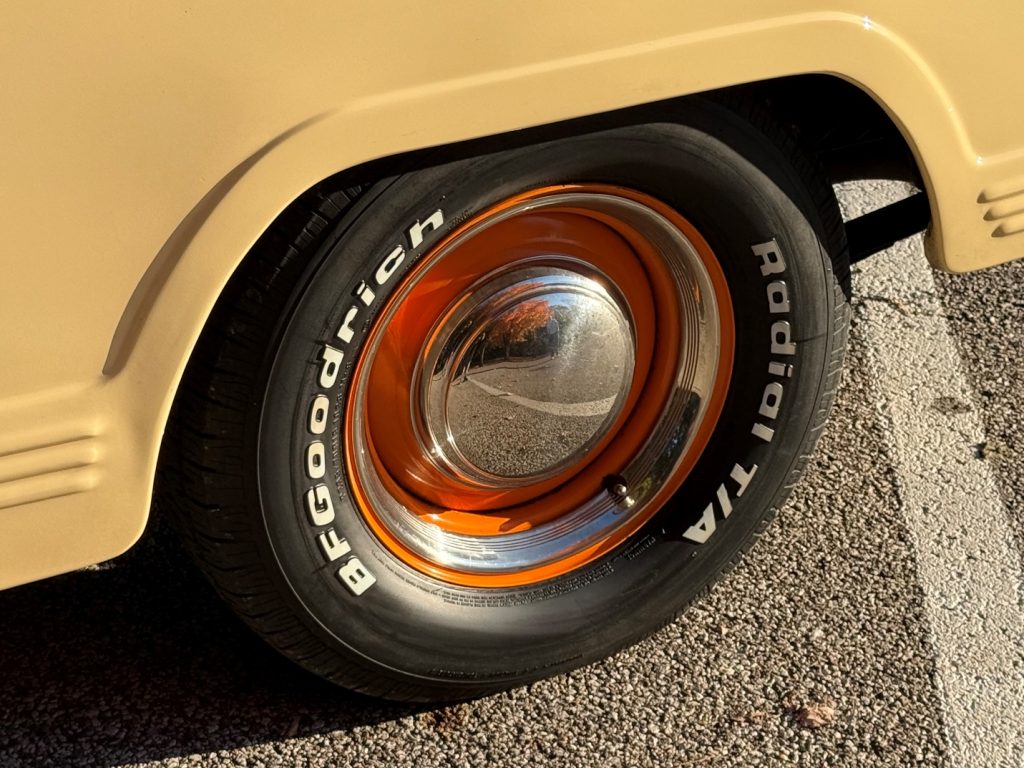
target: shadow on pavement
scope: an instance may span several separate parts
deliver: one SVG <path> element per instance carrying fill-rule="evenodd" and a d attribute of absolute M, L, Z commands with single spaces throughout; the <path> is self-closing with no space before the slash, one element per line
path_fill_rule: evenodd
<path fill-rule="evenodd" d="M 307 674 L 265 646 L 225 608 L 188 559 L 166 526 L 156 525 L 132 551 L 112 563 L 0 593 L 0 765 L 112 766 L 213 751 L 381 723 L 424 710 L 422 706 L 389 704 L 349 694 Z"/>

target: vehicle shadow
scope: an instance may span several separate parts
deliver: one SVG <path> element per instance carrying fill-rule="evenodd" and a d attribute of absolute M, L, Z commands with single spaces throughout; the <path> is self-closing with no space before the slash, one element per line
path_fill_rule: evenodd
<path fill-rule="evenodd" d="M 108 564 L 0 593 L 0 765 L 113 766 L 240 747 L 381 723 L 429 709 L 412 705 L 392 704 L 350 694 L 309 675 L 265 646 L 223 605 L 190 562 L 170 530 L 158 522 L 129 553 Z"/>

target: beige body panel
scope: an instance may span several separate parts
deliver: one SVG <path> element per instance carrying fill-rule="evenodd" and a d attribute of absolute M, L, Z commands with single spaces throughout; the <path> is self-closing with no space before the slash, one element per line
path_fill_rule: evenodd
<path fill-rule="evenodd" d="M 146 523 L 160 437 L 181 371 L 223 284 L 259 234 L 301 191 L 333 173 L 376 157 L 766 78 L 812 72 L 835 73 L 873 94 L 903 129 L 922 166 L 934 211 L 928 254 L 935 266 L 963 272 L 1024 254 L 1024 143 L 1024 69 L 1018 66 L 1019 4 L 1005 0 L 938 7 L 923 1 L 862 0 L 855 16 L 824 0 L 694 3 L 642 0 L 630 4 L 523 1 L 512 3 L 449 2 L 442 4 L 385 0 L 372 3 L 309 3 L 289 9 L 276 3 L 25 3 L 5 8 L 0 33 L 0 255 L 0 588 L 108 559 L 132 545 Z"/>

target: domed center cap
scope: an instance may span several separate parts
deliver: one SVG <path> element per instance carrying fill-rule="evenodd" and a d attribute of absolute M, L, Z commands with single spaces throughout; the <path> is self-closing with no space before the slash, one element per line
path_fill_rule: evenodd
<path fill-rule="evenodd" d="M 425 439 L 434 462 L 463 481 L 487 487 L 511 488 L 549 478 L 581 462 L 620 413 L 633 381 L 634 345 L 629 310 L 613 291 L 594 278 L 555 266 L 534 266 L 503 272 L 485 279 L 447 313 L 429 340 L 421 375 L 419 411 Z"/>

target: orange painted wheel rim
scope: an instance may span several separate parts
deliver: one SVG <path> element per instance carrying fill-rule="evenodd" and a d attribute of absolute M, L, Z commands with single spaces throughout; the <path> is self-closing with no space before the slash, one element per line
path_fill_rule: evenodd
<path fill-rule="evenodd" d="M 559 577 L 617 548 L 648 522 L 682 485 L 709 440 L 722 409 L 732 370 L 734 335 L 733 314 L 725 277 L 709 245 L 686 219 L 663 203 L 631 189 L 593 184 L 539 188 L 503 201 L 456 228 L 408 272 L 374 323 L 353 376 L 344 426 L 345 463 L 355 501 L 368 526 L 391 553 L 418 571 L 452 584 L 505 588 Z M 568 391 L 592 395 L 583 402 L 562 402 Z"/>

